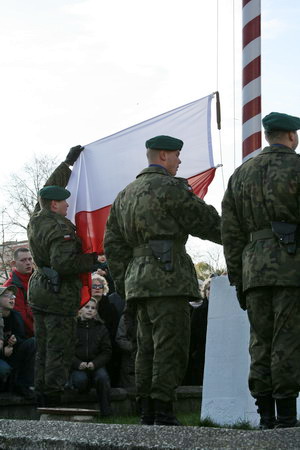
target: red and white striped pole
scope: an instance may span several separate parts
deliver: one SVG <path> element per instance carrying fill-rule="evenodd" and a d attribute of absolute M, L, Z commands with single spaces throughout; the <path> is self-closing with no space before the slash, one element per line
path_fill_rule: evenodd
<path fill-rule="evenodd" d="M 255 156 L 260 152 L 262 140 L 261 135 L 261 0 L 243 0 L 243 69 L 242 80 L 243 84 L 242 99 L 243 104 L 242 121 L 243 161 Z"/>

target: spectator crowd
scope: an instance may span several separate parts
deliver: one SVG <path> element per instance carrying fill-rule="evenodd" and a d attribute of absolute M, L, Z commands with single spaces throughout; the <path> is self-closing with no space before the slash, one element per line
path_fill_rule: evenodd
<path fill-rule="evenodd" d="M 114 291 L 114 284 L 108 269 L 104 253 L 101 254 L 92 274 L 91 299 L 79 310 L 76 325 L 76 336 L 75 353 L 73 358 L 67 387 L 83 393 L 95 388 L 99 402 L 101 414 L 106 416 L 111 414 L 110 399 L 110 387 L 135 388 L 135 360 L 137 348 L 136 335 L 136 312 L 130 304 L 125 306 L 125 301 Z M 12 270 L 7 280 L 0 288 L 0 392 L 12 392 L 31 400 L 35 400 L 34 385 L 35 344 L 33 315 L 27 299 L 28 283 L 34 269 L 34 263 L 29 248 L 21 247 L 14 251 L 12 263 Z M 202 385 L 203 379 L 209 286 L 210 278 L 200 286 L 201 299 L 197 302 L 190 302 L 191 326 L 190 354 L 188 367 L 183 385 Z"/>

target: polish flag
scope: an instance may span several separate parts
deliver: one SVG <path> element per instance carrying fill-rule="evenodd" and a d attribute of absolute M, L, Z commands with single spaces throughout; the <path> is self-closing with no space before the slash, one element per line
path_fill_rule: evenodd
<path fill-rule="evenodd" d="M 158 135 L 169 135 L 183 140 L 184 144 L 181 154 L 181 163 L 177 175 L 187 179 L 198 197 L 204 198 L 208 188 L 214 177 L 216 168 L 213 159 L 211 132 L 211 102 L 214 94 L 205 97 L 182 106 L 87 145 L 74 165 L 67 189 L 72 193 L 69 200 L 68 217 L 77 226 L 77 233 L 81 238 L 84 252 L 102 252 L 104 231 L 111 205 L 119 192 L 135 179 L 136 175 L 147 166 L 145 142 L 152 137 Z"/>

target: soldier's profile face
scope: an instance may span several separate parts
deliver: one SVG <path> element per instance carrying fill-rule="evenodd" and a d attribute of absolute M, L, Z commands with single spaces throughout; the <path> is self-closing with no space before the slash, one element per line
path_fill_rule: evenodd
<path fill-rule="evenodd" d="M 62 200 L 60 201 L 56 201 L 56 210 L 55 212 L 65 217 L 67 214 L 67 210 L 69 205 L 68 204 L 66 200 Z"/>
<path fill-rule="evenodd" d="M 168 172 L 173 176 L 175 176 L 179 167 L 180 163 L 181 165 L 180 155 L 180 151 L 178 150 L 174 151 L 170 151 L 166 152 L 166 159 L 165 166 Z"/>

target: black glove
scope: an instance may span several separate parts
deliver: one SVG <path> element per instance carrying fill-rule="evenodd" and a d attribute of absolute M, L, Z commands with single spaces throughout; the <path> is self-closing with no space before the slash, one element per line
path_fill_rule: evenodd
<path fill-rule="evenodd" d="M 80 145 L 73 147 L 69 150 L 69 151 L 66 157 L 65 162 L 67 164 L 73 166 L 73 165 L 76 161 L 78 158 L 80 154 L 84 149 L 85 148 Z"/>
<path fill-rule="evenodd" d="M 246 299 L 246 295 L 243 291 L 243 289 L 241 285 L 237 286 L 236 287 L 236 292 L 237 298 L 239 302 L 241 308 L 245 311 L 247 308 Z"/>

